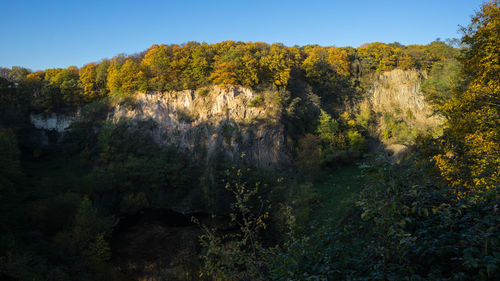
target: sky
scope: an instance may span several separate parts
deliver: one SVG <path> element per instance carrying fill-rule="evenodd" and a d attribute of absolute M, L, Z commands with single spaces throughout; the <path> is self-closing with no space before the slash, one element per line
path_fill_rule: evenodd
<path fill-rule="evenodd" d="M 414 44 L 426 44 L 437 39 L 460 38 L 459 25 L 467 26 L 471 17 L 480 7 L 484 0 L 325 0 L 286 0 L 245 0 L 220 1 L 170 0 L 139 1 L 91 0 L 82 1 L 70 0 L 47 0 L 43 1 L 17 0 L 0 0 L 0 67 L 22 66 L 35 70 L 74 65 L 80 67 L 87 63 L 99 61 L 104 58 L 111 58 L 120 53 L 132 54 L 144 51 L 153 44 L 180 44 L 190 41 L 214 43 L 226 40 L 253 42 L 261 41 L 269 43 L 279 42 L 288 46 L 314 44 L 325 46 L 349 46 L 356 47 L 368 42 L 401 43 L 405 45 Z"/>

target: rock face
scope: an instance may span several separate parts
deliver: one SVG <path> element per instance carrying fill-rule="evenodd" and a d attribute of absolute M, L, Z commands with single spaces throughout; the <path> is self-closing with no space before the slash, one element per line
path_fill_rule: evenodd
<path fill-rule="evenodd" d="M 78 115 L 72 116 L 54 113 L 49 114 L 51 115 L 40 114 L 36 114 L 32 113 L 30 116 L 30 121 L 37 129 L 50 130 L 48 131 L 54 130 L 60 133 L 62 133 L 69 127 L 71 123 Z"/>
<path fill-rule="evenodd" d="M 426 127 L 439 124 L 441 121 L 437 116 L 433 116 L 431 108 L 426 102 L 424 96 L 420 90 L 421 82 L 422 78 L 425 78 L 425 74 L 414 70 L 406 70 L 396 69 L 391 71 L 383 72 L 376 77 L 370 89 L 370 100 L 373 110 L 378 113 L 393 112 L 399 112 L 405 115 L 411 115 L 413 120 L 417 125 Z"/>
<path fill-rule="evenodd" d="M 225 88 L 214 86 L 195 91 L 191 90 L 160 92 L 136 93 L 136 106 L 115 106 L 107 117 L 112 122 L 127 121 L 141 131 L 152 136 L 153 140 L 162 145 L 170 145 L 190 152 L 199 160 L 203 161 L 207 165 L 211 165 L 224 159 L 236 163 L 244 161 L 260 168 L 287 168 L 291 162 L 290 152 L 287 146 L 284 126 L 281 117 L 281 108 L 275 92 L 257 93 L 250 89 L 241 87 L 231 87 Z M 424 129 L 439 125 L 442 121 L 437 117 L 432 115 L 432 111 L 420 90 L 421 79 L 426 75 L 414 70 L 396 70 L 380 73 L 373 80 L 369 88 L 369 102 L 374 112 L 379 114 L 390 113 L 403 119 L 414 128 Z M 73 116 L 53 113 L 49 115 L 35 114 L 30 115 L 31 123 L 38 129 L 63 133 L 78 115 L 76 112 Z M 242 161 L 241 154 L 245 155 Z"/>
<path fill-rule="evenodd" d="M 131 121 L 139 126 L 152 136 L 155 141 L 163 145 L 173 145 L 181 149 L 186 149 L 205 161 L 207 165 L 222 159 L 227 159 L 237 164 L 241 159 L 241 155 L 245 154 L 244 160 L 261 168 L 278 168 L 282 167 L 290 162 L 290 157 L 286 149 L 284 129 L 280 121 L 280 109 L 277 103 L 273 101 L 273 93 L 257 94 L 249 89 L 238 87 L 225 88 L 217 87 L 213 87 L 196 91 L 191 90 L 157 93 L 138 93 L 137 98 L 137 105 L 133 108 L 122 106 L 117 106 L 107 118 L 116 122 L 123 120 Z"/>

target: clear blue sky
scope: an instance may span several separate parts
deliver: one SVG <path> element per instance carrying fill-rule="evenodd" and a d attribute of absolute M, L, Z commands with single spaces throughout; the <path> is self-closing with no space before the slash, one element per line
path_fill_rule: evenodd
<path fill-rule="evenodd" d="M 196 1 L 192 0 L 134 1 L 89 0 L 85 1 L 66 0 L 52 1 L 0 0 L 0 66 L 9 67 L 16 65 L 38 70 L 53 67 L 80 66 L 106 57 L 110 58 L 120 53 L 132 54 L 143 51 L 153 44 L 179 44 L 189 41 L 214 43 L 222 40 L 280 42 L 288 46 L 313 44 L 357 47 L 366 42 L 399 42 L 403 44 L 426 44 L 438 38 L 459 38 L 458 25 L 467 26 L 472 14 L 478 10 L 483 0 L 347 0 L 338 1 L 296 0 L 278 1 L 268 0 Z"/>

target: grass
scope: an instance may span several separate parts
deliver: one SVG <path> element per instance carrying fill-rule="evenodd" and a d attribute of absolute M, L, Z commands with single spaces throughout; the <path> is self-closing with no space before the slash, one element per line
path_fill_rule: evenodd
<path fill-rule="evenodd" d="M 334 170 L 330 174 L 317 179 L 314 183 L 312 189 L 317 195 L 317 202 L 318 202 L 313 214 L 312 222 L 319 224 L 330 223 L 335 225 L 344 217 L 353 205 L 364 186 L 364 182 L 360 168 L 356 166 L 341 166 Z"/>

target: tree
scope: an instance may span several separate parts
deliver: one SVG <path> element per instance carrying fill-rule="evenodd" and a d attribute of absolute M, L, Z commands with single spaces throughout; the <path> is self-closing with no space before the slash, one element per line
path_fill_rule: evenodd
<path fill-rule="evenodd" d="M 108 87 L 112 93 L 117 93 L 126 94 L 133 93 L 137 91 L 147 91 L 147 78 L 145 74 L 141 69 L 138 63 L 137 63 L 131 58 L 126 58 L 126 59 L 122 56 L 118 56 L 113 59 L 110 63 L 108 70 L 107 83 Z"/>
<path fill-rule="evenodd" d="M 121 90 L 125 92 L 131 93 L 137 91 L 146 91 L 147 87 L 146 77 L 144 73 L 140 68 L 138 64 L 131 59 L 127 59 L 123 65 L 121 69 Z"/>
<path fill-rule="evenodd" d="M 79 103 L 80 99 L 81 88 L 79 86 L 79 72 L 78 68 L 74 66 L 69 67 L 65 69 L 58 68 L 56 69 L 47 69 L 45 73 L 45 81 L 49 83 L 47 86 L 53 90 L 58 91 L 65 105 L 70 106 L 75 106 Z"/>
<path fill-rule="evenodd" d="M 325 48 L 318 46 L 314 46 L 306 49 L 305 51 L 307 56 L 302 63 L 302 68 L 309 83 L 311 83 L 319 92 L 331 94 L 334 93 L 338 95 L 348 86 L 344 84 L 346 79 L 350 74 L 350 61 L 346 50 L 332 47 Z"/>
<path fill-rule="evenodd" d="M 465 82 L 465 91 L 456 93 L 453 98 L 447 101 L 442 108 L 447 118 L 446 128 L 442 142 L 444 150 L 434 158 L 444 178 L 450 182 L 457 192 L 459 197 L 467 196 L 482 197 L 497 190 L 500 180 L 500 37 L 500 10 L 498 1 L 494 0 L 484 4 L 468 26 L 463 28 L 464 36 L 461 42 L 467 46 L 461 60 Z"/>
<path fill-rule="evenodd" d="M 98 95 L 96 81 L 97 71 L 96 73 L 97 66 L 98 65 L 94 63 L 90 63 L 82 67 L 79 71 L 79 83 L 83 90 L 84 100 L 89 101 L 94 99 L 99 96 Z"/>
<path fill-rule="evenodd" d="M 270 77 L 266 79 L 271 82 L 278 86 L 287 86 L 290 75 L 292 69 L 297 66 L 301 58 L 298 48 L 288 48 L 280 44 L 272 44 L 267 55 L 262 58 L 261 62 L 266 71 Z"/>
<path fill-rule="evenodd" d="M 150 71 L 150 75 L 149 84 L 152 89 L 161 91 L 165 89 L 166 85 L 169 81 L 168 72 L 169 74 L 169 68 L 171 64 L 171 56 L 168 47 L 165 45 L 154 45 L 148 49 L 141 63 L 144 66 Z"/>
<path fill-rule="evenodd" d="M 100 96 L 102 97 L 108 94 L 107 83 L 107 75 L 108 69 L 110 65 L 110 61 L 108 59 L 104 59 L 97 65 L 96 70 L 96 72 L 95 83 Z"/>
<path fill-rule="evenodd" d="M 250 186 L 242 180 L 243 175 L 243 171 L 233 167 L 233 172 L 236 177 L 235 182 L 227 182 L 225 187 L 234 197 L 234 201 L 231 205 L 231 214 L 230 212 L 231 223 L 238 226 L 238 231 L 222 235 L 215 229 L 210 229 L 203 226 L 205 233 L 199 237 L 202 245 L 205 249 L 205 253 L 201 256 L 204 262 L 204 269 L 207 274 L 215 280 L 226 280 L 230 281 L 243 280 L 266 280 L 266 266 L 273 249 L 264 247 L 259 236 L 260 232 L 266 229 L 266 225 L 265 221 L 269 218 L 269 214 L 259 194 L 259 182 L 254 186 Z M 231 173 L 228 169 L 225 174 L 230 177 Z"/>

